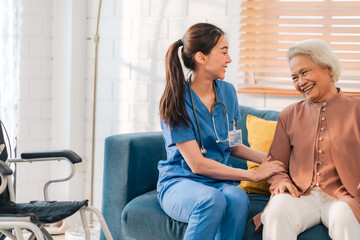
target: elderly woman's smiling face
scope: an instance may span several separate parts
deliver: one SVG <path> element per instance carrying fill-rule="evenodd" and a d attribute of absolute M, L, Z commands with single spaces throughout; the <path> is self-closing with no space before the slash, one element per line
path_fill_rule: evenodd
<path fill-rule="evenodd" d="M 337 94 L 337 90 L 334 84 L 331 79 L 330 72 L 329 68 L 323 68 L 311 59 L 311 57 L 303 55 L 296 55 L 292 57 L 289 63 L 290 65 L 291 75 L 295 88 L 311 102 L 323 102 L 329 99 Z"/>

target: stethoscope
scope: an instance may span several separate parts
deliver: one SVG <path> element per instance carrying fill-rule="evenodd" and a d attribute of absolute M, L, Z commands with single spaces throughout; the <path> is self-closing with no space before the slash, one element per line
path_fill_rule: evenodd
<path fill-rule="evenodd" d="M 216 142 L 217 143 L 229 141 L 229 124 L 227 108 L 223 102 L 219 102 L 217 97 L 216 84 L 215 79 L 213 82 L 213 88 L 215 96 L 215 101 L 212 105 L 210 109 L 214 131 L 217 139 Z M 227 131 L 228 133 L 226 138 L 222 140 L 219 138 L 215 125 L 214 112 L 216 105 L 220 105 L 224 108 L 227 121 Z M 201 145 L 201 149 L 200 149 L 202 154 L 206 154 L 207 150 L 205 149 L 202 136 L 200 126 L 196 112 L 191 89 L 191 79 L 190 77 L 188 81 L 189 83 L 189 91 L 193 110 L 198 129 L 199 130 L 199 134 Z"/>

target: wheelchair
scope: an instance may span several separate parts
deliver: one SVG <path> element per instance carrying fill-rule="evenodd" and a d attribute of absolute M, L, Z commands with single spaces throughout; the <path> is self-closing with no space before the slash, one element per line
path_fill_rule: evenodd
<path fill-rule="evenodd" d="M 21 153 L 21 159 L 12 159 L 8 158 L 8 153 L 2 128 L 3 124 L 0 120 L 0 124 L 0 207 L 0 240 L 7 238 L 14 240 L 24 240 L 24 229 L 31 233 L 29 240 L 52 240 L 53 238 L 46 229 L 44 225 L 61 221 L 79 211 L 84 231 L 86 240 L 90 240 L 90 228 L 86 216 L 86 212 L 90 212 L 98 217 L 102 230 L 107 240 L 113 240 L 112 236 L 104 219 L 100 211 L 94 207 L 88 206 L 88 200 L 78 201 L 48 201 L 48 188 L 51 183 L 67 181 L 72 178 L 75 172 L 75 168 L 74 164 L 80 163 L 82 160 L 76 153 L 70 150 L 66 150 L 42 152 Z M 44 185 L 44 201 L 32 201 L 28 203 L 16 203 L 15 198 L 15 193 L 12 178 L 13 172 L 9 165 L 13 163 L 17 164 L 22 163 L 26 163 L 50 161 L 64 161 L 68 162 L 71 168 L 71 172 L 67 177 L 50 180 Z"/>

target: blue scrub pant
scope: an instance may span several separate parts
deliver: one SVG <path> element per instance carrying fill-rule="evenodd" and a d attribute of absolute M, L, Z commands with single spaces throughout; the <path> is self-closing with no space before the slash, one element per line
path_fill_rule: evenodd
<path fill-rule="evenodd" d="M 174 184 L 167 189 L 160 202 L 165 212 L 172 218 L 178 221 L 188 223 L 188 226 L 183 239 L 190 240 L 210 240 L 214 239 L 219 240 L 239 240 L 243 239 L 246 221 L 249 209 L 249 200 L 246 193 L 239 187 L 226 183 L 222 183 L 211 186 L 205 185 L 202 183 L 194 181 L 188 179 L 184 179 Z"/>

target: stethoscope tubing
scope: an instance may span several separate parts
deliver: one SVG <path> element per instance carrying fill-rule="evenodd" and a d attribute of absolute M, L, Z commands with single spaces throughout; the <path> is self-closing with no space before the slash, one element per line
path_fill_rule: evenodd
<path fill-rule="evenodd" d="M 215 101 L 212 105 L 210 109 L 212 120 L 214 131 L 217 139 L 216 142 L 217 143 L 229 141 L 229 123 L 228 114 L 226 106 L 223 102 L 218 102 L 216 87 L 216 83 L 214 79 L 213 83 L 213 87 L 215 95 Z M 221 141 L 217 133 L 215 124 L 214 113 L 215 107 L 217 104 L 221 104 L 224 108 L 227 122 L 227 131 L 228 133 L 226 139 L 222 140 Z M 190 77 L 188 81 L 189 83 L 189 92 L 191 100 L 192 106 L 192 107 L 197 125 L 199 132 L 200 141 L 201 145 L 201 149 L 200 149 L 202 154 L 206 154 L 207 152 L 207 150 L 205 149 L 202 136 L 200 126 L 197 115 L 194 103 L 193 98 L 191 87 L 191 79 Z"/>
<path fill-rule="evenodd" d="M 207 151 L 204 147 L 203 139 L 202 136 L 200 126 L 196 112 L 195 106 L 194 104 L 193 97 L 191 89 L 191 76 L 188 81 L 189 83 L 189 92 L 192 104 L 192 106 L 195 118 L 199 132 L 199 134 L 201 145 L 201 149 L 200 149 L 202 154 L 206 154 L 207 152 Z"/>
<path fill-rule="evenodd" d="M 215 134 L 217 139 L 216 142 L 217 143 L 229 141 L 229 122 L 228 115 L 226 112 L 227 125 L 228 133 L 226 139 L 222 140 L 221 141 L 217 133 L 216 129 L 215 122 L 213 114 L 212 115 L 212 121 Z M 218 103 L 220 103 L 219 101 Z"/>

